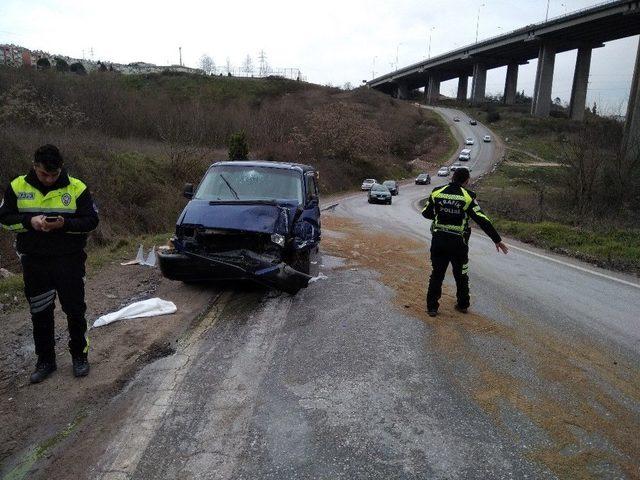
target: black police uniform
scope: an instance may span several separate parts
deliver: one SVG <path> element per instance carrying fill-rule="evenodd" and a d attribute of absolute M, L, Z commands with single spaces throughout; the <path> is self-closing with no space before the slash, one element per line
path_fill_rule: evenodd
<path fill-rule="evenodd" d="M 422 211 L 422 215 L 426 218 L 432 220 L 431 230 L 432 234 L 431 252 L 432 270 L 427 295 L 427 311 L 438 311 L 443 281 L 447 267 L 451 263 L 457 289 L 457 304 L 459 308 L 464 309 L 468 308 L 470 304 L 468 270 L 468 243 L 471 232 L 468 221 L 470 216 L 495 243 L 501 242 L 501 238 L 486 215 L 482 211 L 476 200 L 476 194 L 457 183 L 453 182 L 445 186 L 435 188 L 430 196 L 426 205 Z"/>
<path fill-rule="evenodd" d="M 32 169 L 27 175 L 14 179 L 6 190 L 0 209 L 0 223 L 6 229 L 17 233 L 16 248 L 22 263 L 26 297 L 29 302 L 32 317 L 35 348 L 39 363 L 55 364 L 54 310 L 56 294 L 67 317 L 70 338 L 69 349 L 74 359 L 85 358 L 88 350 L 84 283 L 87 233 L 95 229 L 98 224 L 98 216 L 88 188 L 80 181 L 72 177 L 63 169 L 57 181 L 49 187 L 42 184 Z M 31 218 L 38 215 L 62 216 L 66 219 L 62 229 L 49 232 L 35 231 L 31 224 Z"/>

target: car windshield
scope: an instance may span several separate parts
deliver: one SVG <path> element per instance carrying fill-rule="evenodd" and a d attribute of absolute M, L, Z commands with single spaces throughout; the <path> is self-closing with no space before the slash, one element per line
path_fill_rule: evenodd
<path fill-rule="evenodd" d="M 195 199 L 213 201 L 258 201 L 293 200 L 301 204 L 303 200 L 301 173 L 295 170 L 268 167 L 250 166 L 236 166 L 227 165 L 212 167 L 207 173 L 194 197 Z"/>
<path fill-rule="evenodd" d="M 378 184 L 377 184 L 372 187 L 372 191 L 388 192 L 388 190 L 386 186 Z"/>
<path fill-rule="evenodd" d="M 429 175 L 425 174 L 421 174 L 417 177 L 420 178 L 425 178 Z"/>
<path fill-rule="evenodd" d="M 386 181 L 382 183 L 384 184 L 382 185 L 389 187 L 394 187 L 395 185 L 395 181 Z"/>

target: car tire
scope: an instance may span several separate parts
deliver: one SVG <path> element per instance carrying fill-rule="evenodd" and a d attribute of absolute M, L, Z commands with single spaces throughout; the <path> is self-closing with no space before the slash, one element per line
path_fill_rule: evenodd
<path fill-rule="evenodd" d="M 296 270 L 309 275 L 311 262 L 310 259 L 310 250 L 305 250 L 303 251 L 299 251 L 294 254 L 292 264 L 291 262 L 291 267 Z"/>
<path fill-rule="evenodd" d="M 371 198 L 368 198 L 368 203 L 371 204 L 372 202 Z"/>

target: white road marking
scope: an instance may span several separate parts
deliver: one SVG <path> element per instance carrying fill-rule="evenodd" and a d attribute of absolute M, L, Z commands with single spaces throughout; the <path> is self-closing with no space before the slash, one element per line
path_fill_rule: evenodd
<path fill-rule="evenodd" d="M 629 286 L 640 289 L 640 284 L 634 283 L 584 267 L 549 256 L 532 251 L 525 248 L 519 247 L 511 244 L 507 244 L 508 248 L 523 252 L 531 255 L 540 258 L 577 270 L 586 273 Z M 473 233 L 474 236 L 493 242 L 490 238 L 485 235 L 477 233 Z"/>

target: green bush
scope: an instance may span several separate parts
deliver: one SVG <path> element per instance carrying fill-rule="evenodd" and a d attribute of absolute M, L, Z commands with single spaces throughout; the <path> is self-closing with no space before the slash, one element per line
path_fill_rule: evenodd
<path fill-rule="evenodd" d="M 232 134 L 229 140 L 229 159 L 233 161 L 242 160 L 247 160 L 248 156 L 249 150 L 246 138 L 246 135 L 244 131 L 240 131 Z"/>

